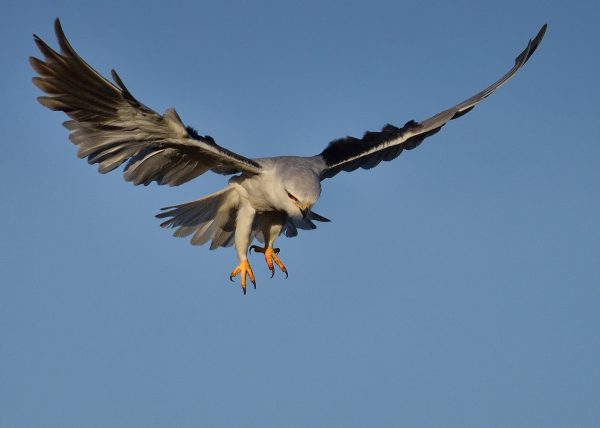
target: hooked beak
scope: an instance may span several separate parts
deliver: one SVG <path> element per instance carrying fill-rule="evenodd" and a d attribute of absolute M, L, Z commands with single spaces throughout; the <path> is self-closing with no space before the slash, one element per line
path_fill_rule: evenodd
<path fill-rule="evenodd" d="M 306 218 L 308 214 L 310 211 L 310 205 L 306 204 L 307 205 L 299 205 L 300 212 L 302 213 L 303 218 Z"/>

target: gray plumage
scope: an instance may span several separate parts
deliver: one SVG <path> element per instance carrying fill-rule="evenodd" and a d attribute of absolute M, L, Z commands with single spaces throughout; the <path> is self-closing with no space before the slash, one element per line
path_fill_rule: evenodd
<path fill-rule="evenodd" d="M 388 124 L 380 132 L 367 132 L 361 139 L 349 137 L 331 142 L 320 154 L 310 157 L 291 156 L 250 159 L 219 146 L 210 136 L 203 136 L 182 122 L 175 109 L 168 109 L 162 116 L 140 102 L 131 94 L 115 71 L 111 72 L 114 84 L 99 74 L 82 59 L 70 45 L 57 18 L 54 25 L 61 53 L 55 51 L 34 34 L 34 39 L 44 59 L 30 58 L 30 63 L 39 76 L 33 78 L 34 84 L 48 95 L 38 97 L 39 102 L 50 109 L 66 112 L 70 119 L 63 123 L 69 131 L 69 138 L 78 148 L 78 156 L 98 165 L 99 172 L 107 173 L 124 164 L 124 178 L 136 185 L 154 182 L 160 185 L 178 186 L 209 171 L 232 176 L 227 187 L 213 194 L 197 200 L 165 208 L 157 217 L 163 219 L 162 227 L 174 228 L 176 237 L 190 237 L 192 245 L 202 245 L 211 241 L 210 249 L 235 245 L 240 264 L 231 275 L 241 274 L 242 289 L 246 291 L 246 275 L 254 284 L 254 277 L 247 260 L 248 249 L 254 239 L 264 243 L 264 247 L 252 247 L 265 254 L 265 260 L 273 273 L 273 261 L 288 275 L 272 245 L 280 234 L 290 237 L 296 236 L 299 229 L 308 230 L 316 228 L 314 222 L 330 221 L 310 210 L 321 194 L 320 182 L 341 172 L 372 168 L 381 162 L 393 160 L 404 150 L 412 149 L 437 132 L 449 121 L 462 116 L 510 79 L 528 60 L 539 45 L 546 30 L 545 24 L 517 57 L 514 66 L 496 82 L 470 98 L 421 122 L 410 121 L 400 128 Z"/>

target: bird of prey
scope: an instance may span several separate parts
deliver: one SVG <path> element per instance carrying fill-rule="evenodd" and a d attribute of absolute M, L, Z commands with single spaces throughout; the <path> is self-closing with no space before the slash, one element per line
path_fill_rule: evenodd
<path fill-rule="evenodd" d="M 30 56 L 30 64 L 38 75 L 32 82 L 48 95 L 38 97 L 39 103 L 52 110 L 63 111 L 70 119 L 63 123 L 69 132 L 69 138 L 78 148 L 78 158 L 86 158 L 90 164 L 98 164 L 100 174 L 113 171 L 125 162 L 124 178 L 136 185 L 154 182 L 174 186 L 187 182 L 209 171 L 224 175 L 233 175 L 225 188 L 208 196 L 189 202 L 164 208 L 156 217 L 166 220 L 160 226 L 175 229 L 174 236 L 181 237 L 191 236 L 191 244 L 202 245 L 210 241 L 210 250 L 234 245 L 240 263 L 230 274 L 230 280 L 239 275 L 242 292 L 246 293 L 247 278 L 256 287 L 255 277 L 247 258 L 251 250 L 262 253 L 272 277 L 276 266 L 287 276 L 287 270 L 281 261 L 274 243 L 281 234 L 292 238 L 301 230 L 316 229 L 315 222 L 330 221 L 312 210 L 321 193 L 321 181 L 344 171 L 373 168 L 381 162 L 393 160 L 404 150 L 412 149 L 437 132 L 449 121 L 461 117 L 511 78 L 523 66 L 538 47 L 546 31 L 545 24 L 516 58 L 514 66 L 496 82 L 468 99 L 421 122 L 409 121 L 402 127 L 387 125 L 379 132 L 366 132 L 362 138 L 346 137 L 331 142 L 321 153 L 311 157 L 286 156 L 251 159 L 233 152 L 219 145 L 209 136 L 205 136 L 183 123 L 175 109 L 167 109 L 162 116 L 136 99 L 126 87 L 116 72 L 112 70 L 113 83 L 105 78 L 84 61 L 73 48 L 63 32 L 60 21 L 56 19 L 55 30 L 60 52 L 54 50 L 35 34 L 34 41 L 43 55 L 43 60 Z M 255 239 L 263 245 L 251 245 Z"/>

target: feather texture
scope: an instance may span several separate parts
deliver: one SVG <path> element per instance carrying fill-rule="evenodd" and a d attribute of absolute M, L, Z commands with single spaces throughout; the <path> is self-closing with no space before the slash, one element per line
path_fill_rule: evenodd
<path fill-rule="evenodd" d="M 98 164 L 100 173 L 110 172 L 126 162 L 124 177 L 136 185 L 154 182 L 176 186 L 188 181 L 210 170 L 222 174 L 244 173 L 257 174 L 262 169 L 257 162 L 234 153 L 216 144 L 211 137 L 201 135 L 190 127 L 186 127 L 174 109 L 168 109 L 163 116 L 143 104 L 134 97 L 114 70 L 110 73 L 116 85 L 104 78 L 83 60 L 70 45 L 57 18 L 55 22 L 55 30 L 61 53 L 54 50 L 38 37 L 33 37 L 45 60 L 30 57 L 30 64 L 39 75 L 33 78 L 34 84 L 48 95 L 38 97 L 39 102 L 47 108 L 64 112 L 71 118 L 63 124 L 70 132 L 69 139 L 79 147 L 78 156 L 87 159 L 90 164 Z"/>
<path fill-rule="evenodd" d="M 358 168 L 371 169 L 383 161 L 389 161 L 396 158 L 404 150 L 414 149 L 428 137 L 436 133 L 449 121 L 460 117 L 472 110 L 475 106 L 514 76 L 517 71 L 525 64 L 538 47 L 545 33 L 547 26 L 543 25 L 533 40 L 530 40 L 526 48 L 516 57 L 514 66 L 498 80 L 487 88 L 466 100 L 420 123 L 410 120 L 401 129 L 388 124 L 380 132 L 368 132 L 360 139 L 352 137 L 348 137 L 333 141 L 317 156 L 323 160 L 325 166 L 321 173 L 321 179 L 330 178 L 342 171 L 352 171 Z"/>

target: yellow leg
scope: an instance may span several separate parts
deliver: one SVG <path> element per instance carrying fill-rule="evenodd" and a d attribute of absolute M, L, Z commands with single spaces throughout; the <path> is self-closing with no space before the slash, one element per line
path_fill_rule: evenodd
<path fill-rule="evenodd" d="M 268 267 L 271 272 L 271 279 L 274 275 L 275 271 L 274 266 L 274 262 L 278 266 L 283 273 L 288 277 L 288 272 L 286 268 L 277 255 L 281 251 L 277 248 L 267 247 L 261 247 L 254 245 L 249 248 L 259 253 L 263 253 L 265 258 L 266 263 Z"/>
<path fill-rule="evenodd" d="M 247 260 L 242 260 L 238 266 L 230 273 L 230 279 L 233 283 L 233 278 L 240 274 L 241 280 L 241 285 L 243 293 L 246 294 L 246 276 L 248 276 L 254 287 L 255 290 L 256 288 L 255 278 L 249 263 Z"/>

